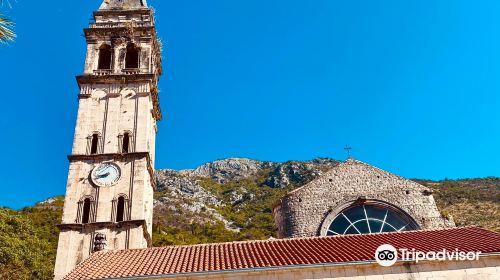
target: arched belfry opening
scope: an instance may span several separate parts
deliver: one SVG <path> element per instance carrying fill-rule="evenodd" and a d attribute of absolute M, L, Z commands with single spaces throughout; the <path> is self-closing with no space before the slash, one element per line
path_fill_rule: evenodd
<path fill-rule="evenodd" d="M 124 221 L 125 205 L 125 198 L 122 196 L 121 195 L 118 199 L 117 204 L 117 215 L 116 220 L 117 222 L 121 222 Z"/>
<path fill-rule="evenodd" d="M 90 197 L 83 197 L 78 203 L 77 223 L 86 224 L 91 223 L 95 221 L 95 201 Z"/>
<path fill-rule="evenodd" d="M 85 224 L 89 223 L 90 219 L 90 216 L 91 200 L 88 198 L 87 197 L 84 201 L 83 206 L 82 223 Z"/>
<path fill-rule="evenodd" d="M 98 152 L 99 137 L 98 133 L 94 133 L 91 138 L 91 141 L 90 154 L 97 154 Z"/>
<path fill-rule="evenodd" d="M 122 153 L 129 153 L 130 149 L 130 133 L 126 132 L 125 132 L 123 136 L 122 145 Z"/>
<path fill-rule="evenodd" d="M 103 44 L 99 49 L 98 68 L 100 70 L 111 70 L 112 56 L 112 50 L 111 46 L 107 44 Z"/>
<path fill-rule="evenodd" d="M 121 222 L 126 221 L 130 219 L 129 208 L 129 201 L 126 195 L 124 194 L 120 194 L 119 196 L 114 199 L 113 200 L 113 204 L 112 221 L 117 222 Z"/>
<path fill-rule="evenodd" d="M 125 64 L 125 68 L 128 69 L 135 69 L 139 68 L 139 51 L 138 47 L 135 44 L 131 43 L 129 44 L 128 44 L 126 49 Z"/>

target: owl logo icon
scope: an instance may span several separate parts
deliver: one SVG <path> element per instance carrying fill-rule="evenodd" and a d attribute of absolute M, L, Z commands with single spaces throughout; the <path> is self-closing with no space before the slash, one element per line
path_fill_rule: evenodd
<path fill-rule="evenodd" d="M 397 251 L 395 247 L 391 245 L 387 244 L 382 244 L 384 245 L 379 246 L 375 252 L 375 259 L 379 265 L 386 267 L 392 266 L 397 260 Z"/>

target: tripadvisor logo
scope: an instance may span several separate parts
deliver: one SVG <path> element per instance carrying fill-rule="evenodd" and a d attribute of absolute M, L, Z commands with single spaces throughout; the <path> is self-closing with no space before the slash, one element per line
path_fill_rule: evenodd
<path fill-rule="evenodd" d="M 375 254 L 375 258 L 378 264 L 385 267 L 392 266 L 398 259 L 398 252 L 399 251 L 400 260 L 405 261 L 414 261 L 417 263 L 422 260 L 427 261 L 437 260 L 441 261 L 452 260 L 458 261 L 462 261 L 466 260 L 470 261 L 474 260 L 478 260 L 481 253 L 480 251 L 472 251 L 468 252 L 460 251 L 457 249 L 451 251 L 444 249 L 440 251 L 432 251 L 424 252 L 413 249 L 401 248 L 398 251 L 393 245 L 387 244 L 383 244 L 377 248 Z"/>
<path fill-rule="evenodd" d="M 385 267 L 392 266 L 397 260 L 397 252 L 396 248 L 391 245 L 387 244 L 382 244 L 384 245 L 379 246 L 376 251 L 375 254 L 375 258 L 378 264 Z"/>

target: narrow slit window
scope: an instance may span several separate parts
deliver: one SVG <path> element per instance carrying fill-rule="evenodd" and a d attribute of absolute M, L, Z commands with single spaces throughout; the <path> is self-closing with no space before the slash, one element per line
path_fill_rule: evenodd
<path fill-rule="evenodd" d="M 129 133 L 125 133 L 123 136 L 122 154 L 123 153 L 128 153 L 129 151 L 130 141 L 130 137 Z"/>
<path fill-rule="evenodd" d="M 83 209 L 82 223 L 85 224 L 89 223 L 90 219 L 90 216 L 91 202 L 89 198 L 88 198 L 84 200 Z"/>
<path fill-rule="evenodd" d="M 99 50 L 99 54 L 98 67 L 99 70 L 110 70 L 111 68 L 112 54 L 111 46 L 107 45 L 103 45 Z"/>
<path fill-rule="evenodd" d="M 124 221 L 125 203 L 125 198 L 121 196 L 118 198 L 117 207 L 117 215 L 116 222 L 120 222 Z"/>
<path fill-rule="evenodd" d="M 129 44 L 127 47 L 126 51 L 125 64 L 125 68 L 130 69 L 135 69 L 139 68 L 139 51 L 134 44 Z"/>
<path fill-rule="evenodd" d="M 91 152 L 89 153 L 93 154 L 97 154 L 98 146 L 98 141 L 99 139 L 98 134 L 94 134 L 92 135 L 91 148 Z"/>

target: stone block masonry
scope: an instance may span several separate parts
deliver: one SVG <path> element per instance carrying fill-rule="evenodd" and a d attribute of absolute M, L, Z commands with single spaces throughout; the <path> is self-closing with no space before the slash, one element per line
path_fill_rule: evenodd
<path fill-rule="evenodd" d="M 289 193 L 281 199 L 273 208 L 273 213 L 278 230 L 278 234 L 280 238 L 326 235 L 328 227 L 335 217 L 345 209 L 364 201 L 382 203 L 393 206 L 413 218 L 419 229 L 430 229 L 455 227 L 453 220 L 442 217 L 432 195 L 432 190 L 414 182 L 353 159 L 348 159 L 316 179 L 300 188 Z"/>

